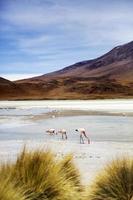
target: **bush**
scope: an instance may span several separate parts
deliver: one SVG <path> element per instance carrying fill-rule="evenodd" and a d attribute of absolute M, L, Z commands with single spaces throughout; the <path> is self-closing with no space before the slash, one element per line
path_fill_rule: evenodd
<path fill-rule="evenodd" d="M 61 169 L 60 169 L 59 165 L 54 158 L 54 155 L 49 151 L 39 151 L 29 152 L 24 149 L 22 153 L 18 156 L 17 161 L 13 164 L 8 165 L 4 167 L 2 166 L 1 165 L 0 176 L 2 173 L 4 177 L 6 177 L 8 173 L 8 186 L 7 190 L 9 190 L 11 199 L 13 200 L 23 200 L 23 199 L 19 193 L 20 190 L 24 191 L 23 194 L 25 200 L 27 199 L 34 200 L 78 200 L 80 195 L 77 192 L 77 188 L 73 185 L 67 180 L 65 174 L 61 173 Z M 2 193 L 4 193 L 4 188 L 3 188 L 1 183 L 0 187 L 0 191 L 3 191 Z M 4 197 L 0 199 L 3 200 L 8 200 L 8 198 Z M 5 181 L 3 178 L 3 185 L 7 183 Z M 14 199 L 12 197 L 14 194 Z M 13 190 L 12 188 L 13 185 Z"/>
<path fill-rule="evenodd" d="M 15 186 L 13 182 L 11 182 L 11 176 L 10 172 L 11 169 L 9 165 L 3 166 L 5 165 L 1 166 L 0 171 L 0 200 L 25 200 L 26 195 L 25 197 L 24 192 L 23 190 L 16 187 Z"/>
<path fill-rule="evenodd" d="M 7 181 L 3 180 L 4 181 L 0 181 L 0 200 L 24 200 L 26 199 L 24 195 L 21 190 L 15 188 L 13 184 Z"/>
<path fill-rule="evenodd" d="M 131 200 L 132 197 L 133 199 L 133 159 L 127 158 L 121 158 L 123 159 L 118 159 L 114 161 L 109 165 L 99 174 L 87 193 L 86 198 L 86 200 Z"/>
<path fill-rule="evenodd" d="M 41 151 L 37 150 L 33 152 L 29 152 L 24 148 L 23 152 L 17 158 L 16 162 L 12 163 L 4 164 L 0 165 L 0 200 L 133 200 L 133 159 L 127 158 L 118 159 L 114 161 L 105 168 L 96 178 L 94 182 L 89 188 L 86 193 L 81 183 L 80 175 L 78 170 L 75 166 L 73 162 L 73 157 L 70 155 L 67 156 L 62 160 L 58 162 L 54 155 L 49 151 Z"/>
<path fill-rule="evenodd" d="M 60 169 L 61 173 L 65 175 L 66 180 L 70 181 L 72 185 L 76 187 L 78 191 L 82 190 L 83 188 L 82 184 L 81 183 L 81 179 L 79 171 L 76 167 L 73 161 L 73 156 L 71 155 L 66 155 L 68 156 L 64 156 L 66 157 L 62 160 L 61 161 L 59 164 Z"/>

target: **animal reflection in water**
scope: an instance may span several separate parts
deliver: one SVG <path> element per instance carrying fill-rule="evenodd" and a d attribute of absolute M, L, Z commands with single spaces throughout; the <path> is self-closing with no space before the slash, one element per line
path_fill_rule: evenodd
<path fill-rule="evenodd" d="M 62 129 L 56 132 L 56 130 L 54 129 L 49 129 L 45 131 L 48 133 L 50 133 L 48 134 L 52 136 L 53 135 L 61 134 L 61 138 L 64 140 L 67 140 L 68 138 L 66 129 Z M 83 128 L 79 128 L 74 130 L 77 132 L 79 132 L 80 140 L 80 144 L 84 144 L 84 137 L 87 141 L 89 145 L 90 144 L 90 140 L 87 134 L 86 133 L 85 129 Z"/>

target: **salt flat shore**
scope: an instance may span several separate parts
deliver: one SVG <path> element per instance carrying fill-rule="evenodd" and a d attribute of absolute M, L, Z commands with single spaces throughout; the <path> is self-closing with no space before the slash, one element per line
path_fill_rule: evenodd
<path fill-rule="evenodd" d="M 66 154 L 71 153 L 73 154 L 74 160 L 81 173 L 82 180 L 84 184 L 90 184 L 100 170 L 103 169 L 106 164 L 116 158 L 129 155 L 129 156 L 133 156 L 133 142 L 129 143 L 104 142 L 92 142 L 90 145 L 86 144 L 76 144 L 72 142 L 62 141 L 53 141 L 55 140 L 48 141 L 44 141 L 40 140 L 36 141 L 34 140 L 30 141 L 30 140 L 25 141 L 19 140 L 12 140 L 8 141 L 0 141 L 0 160 L 1 162 L 12 161 L 16 159 L 17 155 L 23 148 L 26 144 L 27 149 L 32 150 L 39 149 L 43 150 L 48 149 L 50 149 L 56 154 L 54 155 L 60 158 L 64 157 Z"/>
<path fill-rule="evenodd" d="M 69 110 L 80 110 L 84 111 L 85 110 L 93 112 L 99 112 L 118 113 L 132 113 L 133 111 L 133 99 L 110 99 L 108 100 L 53 100 L 31 101 L 33 100 L 25 101 L 0 101 L 0 107 L 1 109 L 6 108 L 14 109 L 19 108 L 17 109 L 36 108 L 45 108 L 50 109 Z"/>

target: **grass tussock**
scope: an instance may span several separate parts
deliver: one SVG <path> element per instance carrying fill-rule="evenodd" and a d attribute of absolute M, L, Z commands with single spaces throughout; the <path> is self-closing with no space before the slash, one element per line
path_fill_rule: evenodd
<path fill-rule="evenodd" d="M 133 159 L 129 158 L 121 158 L 123 159 L 118 159 L 114 161 L 110 164 L 99 174 L 87 193 L 86 196 L 86 200 L 133 200 Z"/>
<path fill-rule="evenodd" d="M 16 162 L 12 164 L 5 166 L 1 166 L 0 169 L 0 177 L 4 176 L 1 180 L 0 189 L 0 200 L 6 200 L 10 199 L 15 200 L 68 200 L 76 200 L 80 199 L 80 196 L 76 186 L 70 181 L 66 178 L 66 173 L 64 172 L 63 174 L 63 171 L 51 152 L 49 151 L 42 151 L 28 152 L 28 151 L 24 149 L 23 151 L 18 157 Z M 8 177 L 8 180 L 5 179 L 5 177 Z"/>
<path fill-rule="evenodd" d="M 10 181 L 6 179 L 7 180 L 3 179 L 5 180 L 0 180 L 0 200 L 23 200 L 27 199 L 22 190 L 15 187 L 14 184 L 10 182 Z"/>
<path fill-rule="evenodd" d="M 76 167 L 74 162 L 73 161 L 73 157 L 70 153 L 69 155 L 65 156 L 63 160 L 61 160 L 61 162 L 59 164 L 60 170 L 63 175 L 64 175 L 66 180 L 70 181 L 72 185 L 76 187 L 78 191 L 80 191 L 84 188 L 83 187 L 81 183 L 81 179 L 79 171 Z"/>
<path fill-rule="evenodd" d="M 72 155 L 68 155 L 60 161 L 57 160 L 54 155 L 51 151 L 41 151 L 37 150 L 33 152 L 29 152 L 25 148 L 14 163 L 9 163 L 5 165 L 4 164 L 0 165 L 0 200 L 133 200 L 133 159 L 127 158 L 117 159 L 107 166 L 105 168 L 97 177 L 91 187 L 85 191 L 81 183 L 80 175 L 78 170 L 75 166 Z"/>

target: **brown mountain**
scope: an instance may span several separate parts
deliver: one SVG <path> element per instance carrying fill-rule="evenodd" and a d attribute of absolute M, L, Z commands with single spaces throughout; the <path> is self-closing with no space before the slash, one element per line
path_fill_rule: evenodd
<path fill-rule="evenodd" d="M 22 95 L 20 94 L 24 94 L 26 93 L 24 89 L 17 84 L 13 82 L 8 80 L 1 77 L 0 78 L 0 99 L 15 99 L 20 96 Z"/>
<path fill-rule="evenodd" d="M 58 71 L 40 76 L 14 82 L 7 81 L 11 88 L 12 92 L 8 92 L 7 88 L 9 87 L 2 85 L 2 91 L 0 97 L 2 99 L 6 98 L 11 99 L 84 99 L 107 98 L 133 98 L 133 42 L 116 47 L 109 52 L 102 56 L 96 59 L 80 62 L 70 66 Z M 3 81 L 0 78 L 0 92 L 1 90 L 1 86 Z"/>

